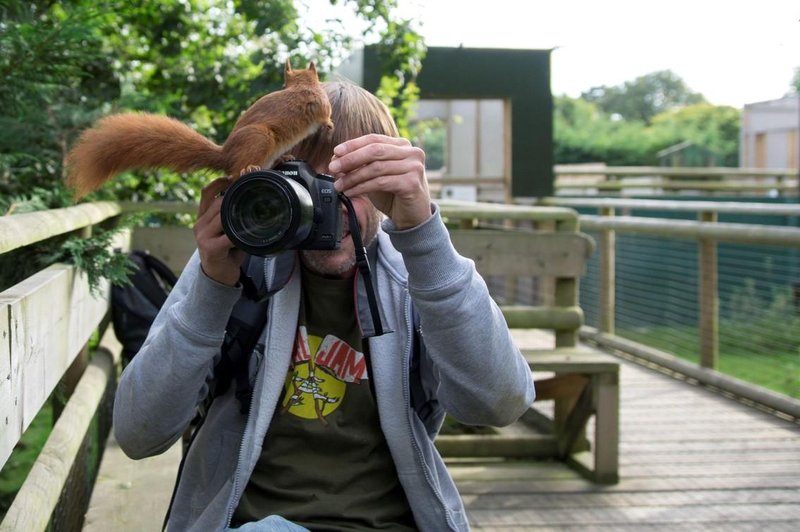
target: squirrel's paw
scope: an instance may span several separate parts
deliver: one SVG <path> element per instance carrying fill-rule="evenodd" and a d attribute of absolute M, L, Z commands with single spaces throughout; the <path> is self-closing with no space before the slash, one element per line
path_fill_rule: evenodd
<path fill-rule="evenodd" d="M 240 173 L 240 177 L 248 173 L 262 170 L 261 166 L 255 165 L 249 165 L 242 169 Z"/>

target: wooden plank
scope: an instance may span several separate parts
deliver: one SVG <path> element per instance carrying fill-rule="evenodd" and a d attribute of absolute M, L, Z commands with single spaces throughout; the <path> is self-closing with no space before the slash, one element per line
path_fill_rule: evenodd
<path fill-rule="evenodd" d="M 535 401 L 551 400 L 579 396 L 590 379 L 582 375 L 574 374 L 566 374 L 550 378 L 544 379 L 537 379 L 535 382 L 536 396 Z"/>
<path fill-rule="evenodd" d="M 747 489 L 725 491 L 707 490 L 695 490 L 688 492 L 677 491 L 673 492 L 641 492 L 637 493 L 621 492 L 614 493 L 602 492 L 589 492 L 581 494 L 580 500 L 570 493 L 534 494 L 470 494 L 463 497 L 470 510 L 503 508 L 508 511 L 520 509 L 525 510 L 536 508 L 545 511 L 552 509 L 585 508 L 600 508 L 617 509 L 632 506 L 660 506 L 664 508 L 701 505 L 774 504 L 797 502 L 796 494 L 789 490 L 751 488 Z"/>
<path fill-rule="evenodd" d="M 619 479 L 619 448 L 620 426 L 619 381 L 617 372 L 597 375 L 593 377 L 591 387 L 593 408 L 595 412 L 594 447 L 594 460 L 591 470 L 595 481 L 602 483 L 616 483 Z"/>
<path fill-rule="evenodd" d="M 22 382 L 20 361 L 22 336 L 16 334 L 12 335 L 10 328 L 10 308 L 6 305 L 0 305 L 0 328 L 2 328 L 0 347 L 0 428 L 0 469 L 8 459 L 13 449 L 27 426 L 23 421 L 21 386 Z"/>
<path fill-rule="evenodd" d="M 625 456 L 636 456 L 646 460 L 650 454 L 671 453 L 678 455 L 693 455 L 704 456 L 707 461 L 709 454 L 717 458 L 738 453 L 746 453 L 751 456 L 767 455 L 773 452 L 786 450 L 798 454 L 798 450 L 793 445 L 787 445 L 786 438 L 754 441 L 728 441 L 721 439 L 715 441 L 690 441 L 684 442 L 679 440 L 671 441 L 656 440 L 650 441 L 628 442 L 624 436 L 620 444 L 621 454 Z"/>
<path fill-rule="evenodd" d="M 527 220 L 539 222 L 559 222 L 565 226 L 577 222 L 577 212 L 570 208 L 546 206 L 528 206 L 491 203 L 471 202 L 440 198 L 436 200 L 441 209 L 442 216 L 446 218 L 463 219 L 494 220 L 502 219 L 509 220 Z"/>
<path fill-rule="evenodd" d="M 107 444 L 87 513 L 85 522 L 82 532 L 134 532 L 150 530 L 161 530 L 163 520 L 168 507 L 181 458 L 181 442 L 179 441 L 163 454 L 139 460 L 132 460 L 125 455 L 111 433 Z"/>
<path fill-rule="evenodd" d="M 584 274 L 586 261 L 593 249 L 593 240 L 583 233 L 573 232 L 537 232 L 454 229 L 450 231 L 451 240 L 456 248 L 463 256 L 473 259 L 479 272 L 485 276 L 529 276 L 580 277 Z"/>
<path fill-rule="evenodd" d="M 608 218 L 592 215 L 581 216 L 581 227 L 590 230 L 605 230 L 612 229 L 620 232 L 695 240 L 703 238 L 709 238 L 724 242 L 793 247 L 800 247 L 800 228 L 792 227 L 729 223 L 720 223 L 710 224 L 687 220 L 664 219 L 623 216 Z"/>
<path fill-rule="evenodd" d="M 711 211 L 719 213 L 750 214 L 773 216 L 800 216 L 800 204 L 776 204 L 757 202 L 707 201 L 617 198 L 598 198 L 594 197 L 576 198 L 555 197 L 553 198 L 543 198 L 542 202 L 547 205 L 552 205 L 556 204 L 573 208 L 587 207 L 599 209 L 648 210 L 653 210 L 673 212 L 690 212 Z"/>
<path fill-rule="evenodd" d="M 721 479 L 728 477 L 736 477 L 748 474 L 755 478 L 763 476 L 772 476 L 776 478 L 784 476 L 800 476 L 800 463 L 782 462 L 765 462 L 761 461 L 742 463 L 738 463 L 734 460 L 730 460 L 723 463 L 687 463 L 678 462 L 671 464 L 634 464 L 626 466 L 625 473 L 628 478 L 639 477 L 656 477 L 660 478 L 679 477 L 703 477 L 714 476 Z"/>
<path fill-rule="evenodd" d="M 626 478 L 623 471 L 622 483 L 599 486 L 584 478 L 561 463 L 554 463 L 560 470 L 562 477 L 554 479 L 540 478 L 535 472 L 543 464 L 539 461 L 533 471 L 516 464 L 520 469 L 517 475 L 507 472 L 500 473 L 488 472 L 482 474 L 462 472 L 463 466 L 453 467 L 449 469 L 462 494 L 503 493 L 573 493 L 579 498 L 585 493 L 600 490 L 604 492 L 655 492 L 674 491 L 752 489 L 780 489 L 800 491 L 800 478 L 791 475 L 779 476 L 769 475 L 757 476 L 746 474 L 740 474 L 723 477 L 713 476 L 702 476 L 638 477 Z M 567 472 L 571 472 L 573 476 L 567 476 Z"/>
<path fill-rule="evenodd" d="M 709 506 L 696 506 L 691 513 L 667 511 L 659 505 L 640 507 L 627 507 L 626 513 L 630 523 L 635 523 L 642 528 L 652 525 L 678 525 L 702 527 L 703 524 L 713 524 L 718 527 L 741 525 L 742 521 L 748 521 L 755 512 L 760 512 L 761 521 L 783 523 L 800 521 L 800 505 L 788 503 L 780 503 L 767 506 L 743 504 L 739 505 Z M 477 510 L 469 512 L 476 526 L 490 526 L 513 527 L 517 531 L 521 526 L 550 527 L 575 526 L 576 521 L 584 526 L 613 526 L 619 523 L 617 508 L 597 509 L 572 508 L 564 510 L 553 510 L 545 513 L 535 510 L 522 510 L 513 512 L 490 510 Z"/>
<path fill-rule="evenodd" d="M 33 212 L 0 217 L 0 254 L 49 238 L 99 223 L 120 213 L 121 209 L 118 204 L 109 202 L 99 202 L 95 203 L 86 203 L 67 208 Z"/>
<path fill-rule="evenodd" d="M 584 353 L 572 351 L 563 352 L 557 351 L 544 351 L 523 349 L 522 352 L 532 369 L 538 371 L 590 374 L 597 373 L 617 373 L 619 369 L 619 362 L 611 356 L 600 353 Z"/>
<path fill-rule="evenodd" d="M 527 435 L 441 435 L 436 438 L 435 443 L 441 454 L 446 457 L 472 457 L 481 458 L 492 457 L 515 458 L 549 458 L 557 455 L 557 442 L 555 437 L 550 435 L 529 434 Z"/>
<path fill-rule="evenodd" d="M 527 328 L 546 329 L 576 331 L 583 325 L 584 317 L 582 309 L 578 305 L 568 306 L 542 306 L 520 305 L 501 305 L 501 310 L 509 328 Z"/>
<path fill-rule="evenodd" d="M 797 170 L 789 168 L 770 168 L 710 167 L 672 167 L 650 166 L 622 166 L 588 167 L 581 165 L 574 165 L 567 164 L 554 166 L 555 176 L 570 175 L 627 176 L 637 177 L 642 176 L 705 177 L 709 176 L 738 178 L 743 177 L 773 177 L 777 176 L 792 177 L 797 176 Z M 559 198 L 554 198 L 550 203 L 561 203 Z"/>
<path fill-rule="evenodd" d="M 94 332 L 108 309 L 107 283 L 98 298 L 90 294 L 85 275 L 79 275 L 74 267 L 57 264 L 45 269 L 0 294 L 0 308 L 4 309 L 5 318 L 0 325 L 0 332 L 10 352 L 2 358 L 9 360 L 0 369 L 11 381 L 3 384 L 2 393 L 8 399 L 0 404 L 0 420 L 8 420 L 8 430 L 0 441 L 0 465 L 4 464 L 15 444 L 38 412 L 66 370 Z"/>
<path fill-rule="evenodd" d="M 111 354 L 101 350 L 96 353 L 48 438 L 46 443 L 0 526 L 0 532 L 25 531 L 45 531 L 49 521 L 90 424 L 105 391 L 114 368 Z"/>
<path fill-rule="evenodd" d="M 714 449 L 710 446 L 704 449 L 700 449 L 695 452 L 686 452 L 653 450 L 649 452 L 643 448 L 637 448 L 635 453 L 622 454 L 621 465 L 625 467 L 637 465 L 652 465 L 681 463 L 686 464 L 725 464 L 733 462 L 738 464 L 761 463 L 780 463 L 792 468 L 800 466 L 800 453 L 795 449 L 788 449 L 784 446 L 751 451 L 736 449 L 728 449 L 720 452 L 716 455 L 713 454 Z"/>

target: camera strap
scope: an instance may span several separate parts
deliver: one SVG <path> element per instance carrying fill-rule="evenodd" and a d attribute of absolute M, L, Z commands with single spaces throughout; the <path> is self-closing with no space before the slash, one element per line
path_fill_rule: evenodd
<path fill-rule="evenodd" d="M 360 231 L 360 227 L 354 208 L 350 199 L 345 194 L 340 193 L 338 198 L 345 204 L 348 213 L 349 227 L 350 233 L 354 243 L 356 263 L 358 270 L 361 275 L 363 280 L 369 308 L 369 312 L 372 322 L 372 332 L 363 336 L 367 337 L 380 336 L 389 331 L 384 329 L 376 293 L 371 274 L 371 270 L 366 249 L 363 243 Z"/>

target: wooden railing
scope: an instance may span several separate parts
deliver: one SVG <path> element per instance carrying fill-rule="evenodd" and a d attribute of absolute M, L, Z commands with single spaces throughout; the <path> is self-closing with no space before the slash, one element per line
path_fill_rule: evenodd
<path fill-rule="evenodd" d="M 580 222 L 582 229 L 599 232 L 599 310 L 600 324 L 596 332 L 585 328 L 581 336 L 611 348 L 627 352 L 648 359 L 705 383 L 730 392 L 796 418 L 800 418 L 800 401 L 715 372 L 719 365 L 719 339 L 718 244 L 723 243 L 753 244 L 760 246 L 776 246 L 800 249 L 800 227 L 793 227 L 758 224 L 726 223 L 717 221 L 720 214 L 775 216 L 800 218 L 800 204 L 780 204 L 698 201 L 674 201 L 610 198 L 546 198 L 540 204 L 597 209 L 598 215 L 580 215 Z M 700 367 L 615 336 L 616 293 L 616 234 L 635 234 L 697 241 L 699 279 L 698 283 L 699 319 L 698 330 Z M 696 213 L 697 220 L 682 220 L 623 215 L 631 210 Z"/>
<path fill-rule="evenodd" d="M 736 195 L 797 196 L 800 190 L 798 169 L 784 168 L 686 167 L 617 166 L 606 166 L 602 164 L 554 165 L 553 170 L 555 178 L 554 191 L 555 196 L 574 195 L 660 195 L 688 193 L 701 193 L 705 195 Z M 429 179 L 433 191 L 440 195 L 443 186 L 454 185 L 475 186 L 479 191 L 479 199 L 485 195 L 500 200 L 507 199 L 507 182 L 501 177 L 448 176 Z"/>
<path fill-rule="evenodd" d="M 92 294 L 85 276 L 73 266 L 54 264 L 0 293 L 0 465 L 6 462 L 23 433 L 57 388 L 59 402 L 66 401 L 45 445 L 11 507 L 0 525 L 1 531 L 44 530 L 56 512 L 63 529 L 79 529 L 92 480 L 91 476 L 97 465 L 96 448 L 104 442 L 110 426 L 110 401 L 113 397 L 116 359 L 114 353 L 104 348 L 95 350 L 90 361 L 89 340 L 98 332 L 104 331 L 108 322 L 108 285 L 102 283 L 97 296 Z M 0 254 L 65 233 L 89 234 L 93 225 L 110 219 L 120 212 L 119 205 L 99 203 L 41 212 L 0 217 Z"/>
<path fill-rule="evenodd" d="M 648 167 L 644 166 L 610 167 L 586 165 L 556 165 L 553 170 L 556 177 L 555 187 L 556 195 L 593 194 L 627 194 L 651 195 L 672 194 L 691 191 L 707 194 L 723 194 L 738 195 L 742 194 L 787 195 L 798 196 L 798 169 L 737 168 L 721 167 Z"/>

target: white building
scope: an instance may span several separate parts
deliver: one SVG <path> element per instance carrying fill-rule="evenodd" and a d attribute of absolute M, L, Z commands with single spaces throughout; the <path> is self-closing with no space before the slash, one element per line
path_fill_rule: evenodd
<path fill-rule="evenodd" d="M 792 94 L 780 99 L 744 105 L 740 133 L 740 167 L 751 168 L 796 169 L 800 160 L 800 94 Z"/>

